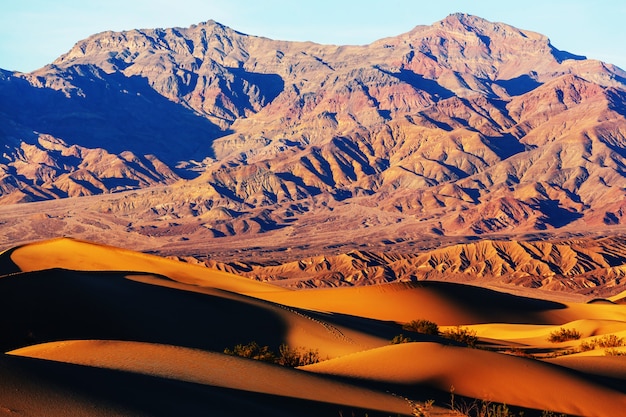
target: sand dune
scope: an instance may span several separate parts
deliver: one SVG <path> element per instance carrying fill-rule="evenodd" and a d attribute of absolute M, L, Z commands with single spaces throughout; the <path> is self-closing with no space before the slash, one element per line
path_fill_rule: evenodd
<path fill-rule="evenodd" d="M 8 355 L 1 355 L 0 360 L 0 415 L 10 417 L 18 415 L 33 416 L 68 417 L 154 416 L 158 417 L 211 415 L 216 416 L 255 416 L 278 417 L 301 416 L 310 417 L 346 415 L 386 417 L 392 413 L 371 410 L 313 400 L 308 400 L 200 384 L 121 371 Z M 394 403 L 400 412 L 402 406 L 398 401 L 391 398 L 389 402 L 391 411 Z M 397 415 L 411 415 L 404 411 Z"/>
<path fill-rule="evenodd" d="M 626 309 L 619 305 L 609 304 L 565 303 L 519 296 L 473 286 L 432 281 L 422 281 L 414 283 L 395 283 L 361 287 L 347 287 L 270 293 L 263 295 L 264 298 L 285 304 L 314 310 L 339 312 L 382 320 L 405 322 L 421 318 L 432 320 L 441 325 L 461 325 L 487 323 L 545 324 L 559 325 L 582 319 L 626 321 Z"/>
<path fill-rule="evenodd" d="M 9 257 L 15 271 L 27 272 L 55 268 L 62 268 L 83 271 L 138 271 L 159 274 L 181 282 L 201 286 L 212 287 L 240 293 L 252 292 L 275 291 L 275 287 L 216 270 L 208 270 L 202 267 L 191 265 L 184 266 L 180 262 L 160 257 L 114 247 L 67 238 L 60 238 L 24 245 L 7 251 L 3 254 L 4 258 Z M 4 265 L 9 265 L 9 260 L 3 259 Z"/>
<path fill-rule="evenodd" d="M 570 356 L 562 356 L 557 358 L 546 360 L 549 362 L 590 374 L 610 378 L 609 382 L 613 381 L 615 387 L 626 393 L 626 384 L 623 382 L 626 381 L 626 362 L 623 357 L 613 356 L 590 356 L 572 355 Z"/>
<path fill-rule="evenodd" d="M 496 339 L 502 341 L 504 340 L 534 346 L 552 346 L 547 340 L 551 333 L 557 331 L 561 328 L 577 330 L 580 334 L 582 340 L 596 336 L 607 334 L 619 334 L 626 331 L 626 321 L 608 320 L 593 320 L 586 319 L 582 320 L 578 320 L 560 325 L 545 325 L 494 323 L 479 325 L 472 325 L 467 327 L 476 331 L 478 337 Z M 569 341 L 576 345 L 580 343 L 580 340 Z"/>
<path fill-rule="evenodd" d="M 205 268 L 121 249 L 69 239 L 60 239 L 17 247 L 0 255 L 0 349 L 11 354 L 0 356 L 0 393 L 10 399 L 0 404 L 0 415 L 24 414 L 69 415 L 198 415 L 199 410 L 211 410 L 211 415 L 301 415 L 305 416 L 370 415 L 410 415 L 432 398 L 438 406 L 429 411 L 433 415 L 449 415 L 450 389 L 454 387 L 454 395 L 522 407 L 532 416 L 534 410 L 550 410 L 581 416 L 616 416 L 626 405 L 626 369 L 619 357 L 604 357 L 604 348 L 579 353 L 579 344 L 606 335 L 626 339 L 626 306 L 612 303 L 565 303 L 519 296 L 473 286 L 430 281 L 294 291 Z M 322 362 L 295 370 L 225 355 L 222 350 L 253 341 L 276 350 L 282 344 L 318 351 Z M 444 330 L 460 325 L 477 333 L 479 346 L 487 350 L 471 349 L 441 337 L 407 333 L 401 325 L 414 319 L 431 319 Z M 581 339 L 552 343 L 547 340 L 550 333 L 561 328 L 577 329 Z M 391 338 L 404 332 L 416 342 L 390 346 Z M 519 357 L 509 353 L 532 353 L 536 357 Z M 159 392 L 159 398 L 150 402 L 150 391 Z"/>
<path fill-rule="evenodd" d="M 185 285 L 156 279 L 151 281 L 162 282 L 177 288 L 144 283 L 125 278 L 123 273 L 49 270 L 14 275 L 0 278 L 0 292 L 4 301 L 0 304 L 0 326 L 6 330 L 6 336 L 0 340 L 0 346 L 4 351 L 42 342 L 72 339 L 98 339 L 133 340 L 182 346 L 221 352 L 228 347 L 253 341 L 276 348 L 284 342 L 292 346 L 310 346 L 319 350 L 321 357 L 332 357 L 385 344 L 397 331 L 397 327 L 382 323 L 378 324 L 358 318 L 348 318 L 334 324 L 331 317 L 315 317 L 296 310 L 239 294 L 204 288 L 194 291 Z"/>
<path fill-rule="evenodd" d="M 110 341 L 64 341 L 33 346 L 10 352 L 9 354 L 132 372 L 170 379 L 239 390 L 307 400 L 319 401 L 354 409 L 363 408 L 374 411 L 383 411 L 387 413 L 410 414 L 411 410 L 407 402 L 402 398 L 339 382 L 314 374 L 252 360 L 229 356 L 222 354 L 171 346 L 132 342 Z"/>
<path fill-rule="evenodd" d="M 267 284 L 253 281 L 225 272 L 132 251 L 72 239 L 62 238 L 25 245 L 6 252 L 0 257 L 0 262 L 6 264 L 10 261 L 15 269 L 22 271 L 33 271 L 54 268 L 87 271 L 138 271 L 162 275 L 178 282 L 200 287 L 214 288 L 241 294 L 247 294 L 282 304 L 312 310 L 339 313 L 379 320 L 389 320 L 404 322 L 419 318 L 427 318 L 443 325 L 487 323 L 497 322 L 547 324 L 561 324 L 584 318 L 611 319 L 618 315 L 620 320 L 626 320 L 626 312 L 617 306 L 608 304 L 560 303 L 551 301 L 511 295 L 479 287 L 449 283 L 424 281 L 413 283 L 396 283 L 373 286 L 294 291 L 286 290 Z"/>
<path fill-rule="evenodd" d="M 533 360 L 479 350 L 440 345 L 433 343 L 410 343 L 391 346 L 355 354 L 305 367 L 306 371 L 385 382 L 411 387 L 417 390 L 423 385 L 445 391 L 454 390 L 455 394 L 538 409 L 544 409 L 584 416 L 618 416 L 626 406 L 626 395 L 601 385 L 590 382 L 572 372 Z"/>

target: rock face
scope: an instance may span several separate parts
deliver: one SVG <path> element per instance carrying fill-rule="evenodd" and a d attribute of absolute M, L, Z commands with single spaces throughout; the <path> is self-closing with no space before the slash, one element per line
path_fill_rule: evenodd
<path fill-rule="evenodd" d="M 614 66 L 557 50 L 545 36 L 463 14 L 454 14 L 439 22 L 364 46 L 334 46 L 278 41 L 242 34 L 212 21 L 185 28 L 105 32 L 81 41 L 50 65 L 30 74 L 0 72 L 0 133 L 4 146 L 0 167 L 1 204 L 94 194 L 175 183 L 161 192 L 132 194 L 104 203 L 101 210 L 121 216 L 129 206 L 160 235 L 175 234 L 170 223 L 160 225 L 165 203 L 168 220 L 197 225 L 214 238 L 323 224 L 334 215 L 351 220 L 336 227 L 376 228 L 411 221 L 413 235 L 465 235 L 617 226 L 626 222 L 626 73 Z"/>
<path fill-rule="evenodd" d="M 187 258 L 181 260 L 198 263 L 237 274 L 291 288 L 353 286 L 402 281 L 443 280 L 499 286 L 509 288 L 521 287 L 579 294 L 589 297 L 604 297 L 624 291 L 626 271 L 626 240 L 623 236 L 597 239 L 584 238 L 555 241 L 523 241 L 485 240 L 478 242 L 452 245 L 419 253 L 406 254 L 389 252 L 383 253 L 356 250 L 337 255 L 307 257 L 294 261 L 279 263 L 268 263 L 218 262 L 209 259 Z"/>

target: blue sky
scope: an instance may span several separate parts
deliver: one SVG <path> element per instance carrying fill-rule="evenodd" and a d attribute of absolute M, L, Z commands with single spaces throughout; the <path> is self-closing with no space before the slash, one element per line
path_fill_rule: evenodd
<path fill-rule="evenodd" d="M 309 40 L 321 43 L 344 44 L 366 44 L 383 37 L 398 35 L 418 25 L 429 25 L 455 12 L 465 12 L 493 21 L 504 22 L 520 28 L 539 32 L 549 37 L 556 48 L 612 63 L 626 70 L 626 0 L 533 0 L 519 1 L 497 0 L 386 0 L 382 1 L 300 0 L 64 0 L 3 0 L 0 12 L 0 68 L 26 72 L 34 70 L 50 62 L 67 51 L 78 41 L 92 34 L 108 30 L 121 31 L 135 28 L 184 27 L 211 19 L 215 20 L 243 33 L 285 40 Z"/>

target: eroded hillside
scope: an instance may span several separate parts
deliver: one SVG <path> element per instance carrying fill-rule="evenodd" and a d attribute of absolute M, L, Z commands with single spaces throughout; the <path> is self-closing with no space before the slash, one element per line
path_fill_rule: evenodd
<path fill-rule="evenodd" d="M 363 46 L 339 46 L 280 41 L 243 34 L 212 21 L 184 28 L 102 32 L 82 41 L 50 65 L 30 74 L 2 72 L 0 79 L 2 137 L 6 145 L 1 162 L 0 201 L 5 204 L 134 190 L 163 185 L 168 187 L 102 199 L 97 212 L 110 214 L 128 233 L 163 238 L 162 245 L 182 239 L 258 235 L 282 229 L 284 241 L 336 218 L 333 227 L 375 235 L 376 242 L 401 238 L 458 236 L 613 229 L 624 223 L 626 176 L 626 73 L 615 66 L 557 50 L 546 36 L 463 14 L 453 14 L 439 22 Z M 63 233 L 76 235 L 72 228 L 64 228 Z"/>

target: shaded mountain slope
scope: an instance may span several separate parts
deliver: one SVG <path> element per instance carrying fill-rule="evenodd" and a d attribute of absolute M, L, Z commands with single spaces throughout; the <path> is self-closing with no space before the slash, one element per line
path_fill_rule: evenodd
<path fill-rule="evenodd" d="M 3 157 L 2 202 L 7 203 L 102 193 L 180 181 L 155 196 L 140 194 L 125 197 L 141 217 L 167 235 L 169 226 L 160 227 L 153 199 L 168 203 L 168 214 L 189 229 L 215 237 L 260 233 L 308 221 L 314 213 L 350 206 L 347 217 L 373 208 L 402 222 L 420 219 L 423 233 L 457 235 L 622 225 L 625 178 L 626 73 L 619 68 L 556 49 L 546 36 L 463 14 L 453 14 L 437 23 L 363 46 L 339 46 L 280 41 L 242 34 L 211 20 L 188 28 L 132 30 L 97 34 L 82 41 L 50 65 L 29 74 L 3 72 L 0 78 L 2 136 L 8 147 Z M 105 203 L 109 212 L 123 218 L 127 213 L 116 204 Z M 74 155 L 70 162 L 54 156 L 59 150 L 63 156 Z M 91 152 L 105 155 L 92 162 Z M 368 224 L 367 215 L 357 221 Z"/>

